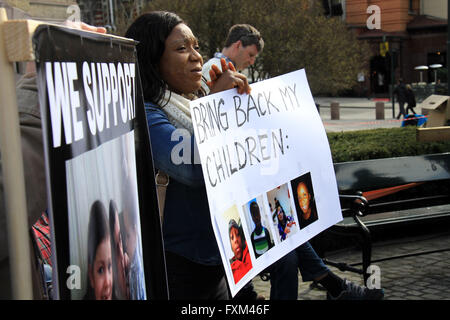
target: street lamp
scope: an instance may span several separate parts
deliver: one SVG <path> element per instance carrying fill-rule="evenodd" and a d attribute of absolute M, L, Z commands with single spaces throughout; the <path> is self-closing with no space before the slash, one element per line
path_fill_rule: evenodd
<path fill-rule="evenodd" d="M 420 71 L 420 82 L 423 82 L 423 70 L 428 70 L 428 66 L 422 65 L 421 66 L 417 66 L 413 69 L 418 70 Z"/>
<path fill-rule="evenodd" d="M 434 69 L 434 72 L 435 84 L 437 84 L 437 69 L 442 67 L 442 64 L 433 64 L 429 66 L 430 68 Z"/>

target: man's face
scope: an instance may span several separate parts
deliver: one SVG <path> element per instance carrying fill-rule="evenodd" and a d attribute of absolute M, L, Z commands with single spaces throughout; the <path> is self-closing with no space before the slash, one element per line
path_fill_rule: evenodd
<path fill-rule="evenodd" d="M 297 190 L 298 202 L 303 213 L 307 213 L 308 209 L 309 211 L 310 203 L 310 199 L 311 197 L 305 184 L 304 183 L 300 183 L 298 186 Z"/>
<path fill-rule="evenodd" d="M 246 47 L 243 46 L 241 41 L 239 41 L 238 44 L 237 48 L 237 52 L 233 60 L 235 64 L 236 70 L 240 71 L 254 64 L 257 56 L 258 54 L 259 53 L 255 44 L 246 46 Z"/>
<path fill-rule="evenodd" d="M 241 260 L 242 258 L 243 253 L 242 250 L 242 240 L 239 234 L 238 228 L 232 227 L 230 231 L 230 241 L 233 253 L 234 253 L 236 259 Z"/>

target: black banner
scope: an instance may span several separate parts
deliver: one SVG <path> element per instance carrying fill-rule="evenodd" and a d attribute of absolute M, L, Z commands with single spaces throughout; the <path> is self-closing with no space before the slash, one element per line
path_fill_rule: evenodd
<path fill-rule="evenodd" d="M 36 30 L 33 39 L 38 77 L 39 99 L 43 124 L 49 206 L 52 235 L 53 286 L 60 299 L 167 299 L 168 295 L 161 228 L 158 211 L 153 164 L 135 50 L 135 42 L 131 40 L 53 26 L 43 25 Z"/>

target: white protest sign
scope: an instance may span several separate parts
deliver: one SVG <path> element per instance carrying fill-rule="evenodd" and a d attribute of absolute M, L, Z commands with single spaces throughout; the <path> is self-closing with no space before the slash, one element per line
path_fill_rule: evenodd
<path fill-rule="evenodd" d="M 235 89 L 204 97 L 191 102 L 191 114 L 205 181 L 213 226 L 230 287 L 233 296 L 250 280 L 267 267 L 298 246 L 342 219 L 335 174 L 326 133 L 312 97 L 304 69 L 253 84 L 251 94 L 238 95 Z"/>

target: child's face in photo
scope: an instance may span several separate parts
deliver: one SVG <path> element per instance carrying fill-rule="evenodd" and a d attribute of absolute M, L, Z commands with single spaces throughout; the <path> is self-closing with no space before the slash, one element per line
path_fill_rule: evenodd
<path fill-rule="evenodd" d="M 283 211 L 282 213 L 281 207 L 277 207 L 277 214 L 279 221 L 282 221 L 283 219 Z"/>
<path fill-rule="evenodd" d="M 235 256 L 239 261 L 240 259 L 241 261 L 243 252 L 242 251 L 242 240 L 239 234 L 239 230 L 233 227 L 230 231 L 230 239 L 232 250 Z"/>
<path fill-rule="evenodd" d="M 257 225 L 257 226 L 261 224 L 261 217 L 259 209 L 259 207 L 255 206 L 251 208 L 251 214 L 253 222 Z"/>
<path fill-rule="evenodd" d="M 305 184 L 304 183 L 300 183 L 298 186 L 297 190 L 298 202 L 303 213 L 307 213 L 309 209 L 310 205 L 310 199 L 311 197 Z"/>
<path fill-rule="evenodd" d="M 102 241 L 97 248 L 97 250 L 90 276 L 91 285 L 94 290 L 96 300 L 111 300 L 112 298 L 113 277 L 110 238 L 108 237 Z"/>

